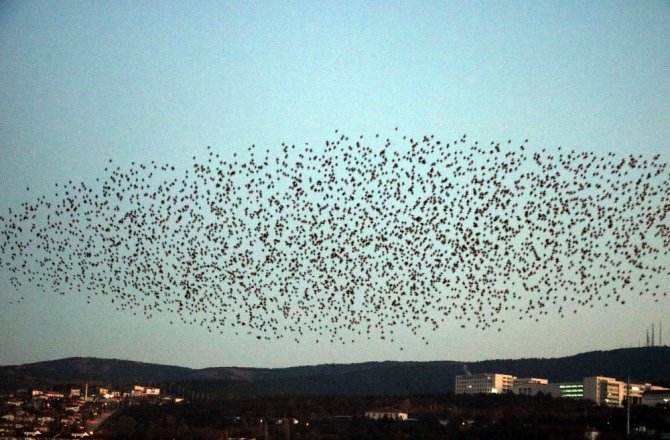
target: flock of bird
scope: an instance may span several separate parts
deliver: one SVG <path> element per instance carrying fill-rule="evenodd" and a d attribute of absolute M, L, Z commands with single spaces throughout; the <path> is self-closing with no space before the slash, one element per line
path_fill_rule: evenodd
<path fill-rule="evenodd" d="M 662 298 L 669 274 L 670 228 L 670 177 L 668 167 L 659 156 L 600 154 L 563 149 L 532 149 L 527 141 L 478 144 L 464 136 L 447 142 L 430 135 L 412 139 L 394 131 L 392 138 L 336 135 L 317 146 L 284 144 L 273 152 L 252 146 L 238 154 L 220 154 L 209 147 L 186 169 L 153 161 L 122 166 L 110 165 L 96 181 L 56 184 L 52 194 L 36 197 L 0 215 L 0 269 L 18 290 L 26 283 L 50 293 L 106 296 L 117 309 L 148 317 L 162 311 L 188 324 L 200 325 L 216 333 L 230 328 L 265 339 L 288 337 L 346 344 L 360 338 L 393 339 L 399 329 L 407 329 L 426 341 L 426 330 L 435 331 L 455 320 L 463 327 L 502 329 L 510 319 L 538 320 L 551 313 L 566 317 L 586 307 L 622 304 L 642 294 Z"/>

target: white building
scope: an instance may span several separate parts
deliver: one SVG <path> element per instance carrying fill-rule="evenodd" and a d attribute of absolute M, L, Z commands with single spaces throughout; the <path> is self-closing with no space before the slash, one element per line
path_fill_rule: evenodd
<path fill-rule="evenodd" d="M 483 374 L 457 375 L 455 379 L 455 394 L 498 394 L 512 391 L 515 377 L 510 375 L 494 373 L 481 373 Z"/>
<path fill-rule="evenodd" d="M 548 379 L 532 378 L 516 378 L 513 384 L 512 391 L 514 394 L 534 396 L 539 393 L 546 394 L 550 394 L 550 387 Z"/>
<path fill-rule="evenodd" d="M 632 404 L 645 404 L 644 396 L 660 388 L 649 383 L 627 383 L 610 377 L 600 376 L 584 377 L 582 382 L 549 383 L 547 379 L 537 379 L 533 378 L 516 380 L 512 390 L 516 394 L 535 396 L 539 393 L 555 397 L 577 399 L 590 399 L 599 405 L 614 406 L 624 406 L 629 393 Z"/>
<path fill-rule="evenodd" d="M 540 378 L 534 378 L 530 377 L 532 378 L 515 378 L 514 383 L 514 385 L 531 384 L 547 384 L 549 383 L 548 379 Z"/>
<path fill-rule="evenodd" d="M 584 398 L 592 400 L 599 405 L 614 406 L 621 406 L 625 393 L 625 385 L 624 383 L 613 378 L 601 376 L 595 376 L 591 377 L 585 377 L 583 381 L 584 387 Z"/>
<path fill-rule="evenodd" d="M 536 379 L 529 381 L 515 381 L 513 388 L 513 393 L 522 395 L 535 396 L 541 394 L 559 398 L 582 399 L 584 398 L 584 385 L 580 382 L 554 383 L 549 383 L 547 379 Z"/>

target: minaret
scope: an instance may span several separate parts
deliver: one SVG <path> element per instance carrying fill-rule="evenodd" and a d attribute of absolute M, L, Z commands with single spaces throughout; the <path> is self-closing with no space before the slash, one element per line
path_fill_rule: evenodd
<path fill-rule="evenodd" d="M 286 412 L 284 412 L 283 425 L 284 436 L 284 440 L 290 440 L 290 431 L 289 422 L 287 418 L 286 417 Z"/>
<path fill-rule="evenodd" d="M 649 347 L 650 345 L 649 329 L 647 329 L 646 332 L 646 347 Z"/>
<path fill-rule="evenodd" d="M 628 376 L 626 388 L 626 401 L 627 411 L 626 432 L 626 436 L 629 437 L 630 435 L 630 426 L 631 404 L 630 393 L 631 389 L 630 380 L 630 376 Z"/>

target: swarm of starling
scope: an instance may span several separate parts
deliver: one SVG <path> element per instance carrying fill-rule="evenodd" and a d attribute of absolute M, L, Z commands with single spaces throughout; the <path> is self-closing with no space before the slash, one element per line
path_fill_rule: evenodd
<path fill-rule="evenodd" d="M 484 145 L 469 140 L 466 135 L 447 141 L 427 135 L 414 138 L 398 135 L 396 127 L 393 138 L 351 138 L 338 132 L 319 146 L 282 144 L 278 153 L 262 152 L 254 146 L 226 161 L 210 147 L 186 169 L 154 162 L 107 168 L 95 183 L 73 182 L 57 185 L 53 193 L 29 200 L 0 217 L 0 269 L 17 289 L 27 283 L 50 293 L 106 296 L 117 309 L 151 318 L 156 312 L 171 313 L 185 323 L 201 325 L 215 333 L 231 327 L 262 339 L 289 337 L 343 343 L 363 337 L 393 340 L 394 331 L 405 327 L 425 340 L 425 331 L 437 331 L 447 320 L 482 329 L 503 329 L 506 319 L 539 319 L 552 312 L 566 318 L 582 308 L 626 303 L 642 294 L 662 298 L 669 277 L 670 225 L 669 171 L 660 157 L 624 156 L 563 149 L 537 149 L 508 140 Z"/>

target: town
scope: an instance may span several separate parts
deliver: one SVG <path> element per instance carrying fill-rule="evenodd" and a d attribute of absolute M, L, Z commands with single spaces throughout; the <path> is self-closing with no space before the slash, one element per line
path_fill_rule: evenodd
<path fill-rule="evenodd" d="M 103 422 L 110 416 L 125 406 L 140 404 L 140 400 L 150 404 L 179 403 L 185 399 L 178 397 L 161 395 L 161 390 L 155 387 L 136 385 L 126 391 L 101 387 L 92 392 L 86 384 L 83 389 L 79 387 L 72 387 L 65 391 L 34 389 L 21 389 L 2 397 L 2 415 L 0 415 L 0 437 L 27 437 L 82 438 L 92 436 Z"/>
<path fill-rule="evenodd" d="M 639 438 L 664 438 L 661 433 L 670 423 L 670 388 L 644 383 L 632 383 L 604 376 L 585 377 L 582 381 L 553 383 L 541 378 L 518 378 L 510 374 L 490 373 L 470 374 L 465 367 L 466 374 L 455 376 L 455 392 L 442 396 L 381 397 L 351 398 L 342 397 L 243 399 L 222 401 L 210 398 L 207 394 L 191 394 L 187 399 L 181 387 L 176 393 L 167 394 L 160 387 L 135 384 L 127 387 L 109 387 L 69 386 L 65 389 L 22 389 L 3 395 L 0 419 L 0 438 L 201 438 L 206 440 L 272 438 L 350 438 L 354 431 L 359 438 L 404 434 L 404 438 L 415 438 L 420 431 L 420 438 L 480 438 L 495 434 L 495 429 L 510 429 L 508 419 L 519 417 L 514 413 L 531 413 L 541 406 L 553 421 L 551 426 L 522 423 L 516 428 L 520 434 L 531 428 L 537 434 L 551 429 L 562 438 L 586 434 L 594 438 L 624 438 L 606 434 L 608 429 L 622 433 L 624 408 L 650 408 L 665 421 L 659 426 L 648 429 L 644 417 L 636 416 L 632 432 Z M 203 413 L 218 414 L 210 425 L 196 429 L 194 419 L 203 420 Z"/>

